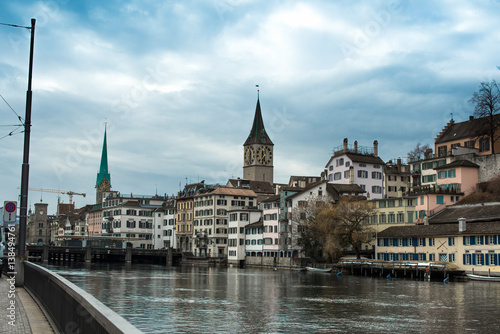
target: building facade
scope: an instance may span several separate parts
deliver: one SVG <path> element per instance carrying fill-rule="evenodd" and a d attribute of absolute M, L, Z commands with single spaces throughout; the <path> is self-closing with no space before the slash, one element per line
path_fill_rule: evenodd
<path fill-rule="evenodd" d="M 357 184 L 365 191 L 368 197 L 372 199 L 383 198 L 383 168 L 385 164 L 378 156 L 378 142 L 374 140 L 373 149 L 362 147 L 358 147 L 357 142 L 354 143 L 354 147 L 349 147 L 347 138 L 345 138 L 342 147 L 336 150 L 326 165 L 325 170 L 327 180 L 332 183 L 343 184 Z"/>

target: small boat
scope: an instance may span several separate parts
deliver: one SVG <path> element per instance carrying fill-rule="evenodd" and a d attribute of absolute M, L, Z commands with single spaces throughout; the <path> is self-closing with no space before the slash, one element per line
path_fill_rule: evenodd
<path fill-rule="evenodd" d="M 486 281 L 496 282 L 500 282 L 500 276 L 486 276 L 471 274 L 466 274 L 471 280 Z"/>
<path fill-rule="evenodd" d="M 318 268 L 310 267 L 306 267 L 304 268 L 308 271 L 319 272 L 331 272 L 333 268 Z"/>

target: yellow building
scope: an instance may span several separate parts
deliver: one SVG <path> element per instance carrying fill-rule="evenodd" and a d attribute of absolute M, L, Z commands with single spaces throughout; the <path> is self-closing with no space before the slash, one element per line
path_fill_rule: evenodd
<path fill-rule="evenodd" d="M 500 275 L 500 203 L 480 203 L 482 204 L 451 206 L 429 219 L 429 225 L 401 226 L 388 228 L 378 234 L 376 252 L 376 259 L 390 261 L 403 261 L 407 260 L 422 261 L 442 261 L 454 263 L 459 269 L 480 274 L 487 274 L 491 273 Z"/>

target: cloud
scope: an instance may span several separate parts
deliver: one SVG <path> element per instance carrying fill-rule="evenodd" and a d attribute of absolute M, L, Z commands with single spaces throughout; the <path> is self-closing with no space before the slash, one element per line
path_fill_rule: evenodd
<path fill-rule="evenodd" d="M 484 1 L 476 3 L 443 1 L 393 2 L 379 1 L 354 3 L 350 1 L 178 1 L 164 2 L 144 1 L 74 2 L 56 0 L 8 3 L 0 15 L 0 22 L 29 25 L 30 17 L 37 17 L 35 54 L 30 186 L 86 192 L 87 198 L 74 198 L 81 204 L 94 202 L 94 183 L 100 159 L 104 123 L 107 119 L 109 165 L 113 189 L 144 194 L 177 192 L 179 182 L 204 180 L 225 183 L 226 178 L 242 176 L 243 144 L 251 128 L 257 95 L 255 85 L 260 84 L 260 98 L 265 125 L 274 143 L 275 181 L 285 183 L 291 175 L 319 175 L 333 150 L 346 137 L 362 146 L 371 146 L 375 138 L 379 143 L 379 153 L 384 160 L 402 157 L 419 142 L 430 144 L 452 115 L 458 121 L 467 119 L 472 109 L 468 100 L 480 81 L 496 78 L 500 35 L 497 31 L 499 3 Z M 0 43 L 4 52 L 0 62 L 0 92 L 20 114 L 24 114 L 29 38 L 26 30 L 0 27 Z M 22 158 L 23 137 L 17 135 L 2 139 L 1 163 L 2 197 L 11 200 L 17 198 Z M 0 114 L 8 124 L 16 121 L 16 116 L 0 102 Z M 43 196 L 55 212 L 55 197 Z M 9 129 L 0 128 L 6 134 Z"/>

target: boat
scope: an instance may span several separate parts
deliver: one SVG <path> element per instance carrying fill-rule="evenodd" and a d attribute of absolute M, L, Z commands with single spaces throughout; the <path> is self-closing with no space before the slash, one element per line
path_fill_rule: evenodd
<path fill-rule="evenodd" d="M 500 276 L 487 276 L 471 274 L 466 274 L 468 278 L 472 279 L 470 280 L 487 281 L 496 282 L 500 282 Z"/>
<path fill-rule="evenodd" d="M 333 268 L 318 268 L 310 267 L 306 267 L 304 268 L 308 271 L 317 272 L 331 272 Z"/>

